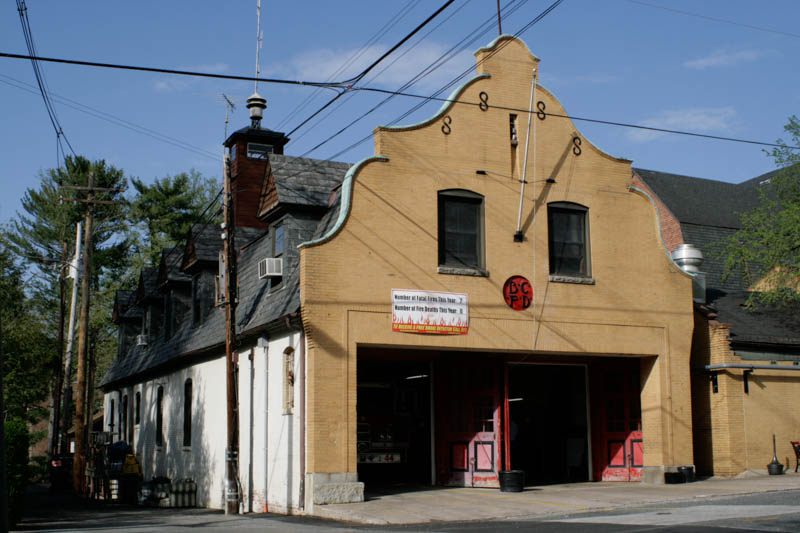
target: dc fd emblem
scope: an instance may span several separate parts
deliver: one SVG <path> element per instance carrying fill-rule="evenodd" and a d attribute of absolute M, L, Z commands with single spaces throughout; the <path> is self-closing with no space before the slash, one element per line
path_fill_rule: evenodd
<path fill-rule="evenodd" d="M 533 299 L 533 290 L 531 284 L 525 277 L 519 276 L 512 276 L 505 281 L 503 288 L 503 294 L 506 304 L 511 308 L 518 311 L 527 309 L 530 305 Z"/>

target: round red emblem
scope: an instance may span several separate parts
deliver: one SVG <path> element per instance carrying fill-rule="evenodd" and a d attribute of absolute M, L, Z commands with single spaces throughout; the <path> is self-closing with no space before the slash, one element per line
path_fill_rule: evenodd
<path fill-rule="evenodd" d="M 530 283 L 525 277 L 519 276 L 513 276 L 507 279 L 503 287 L 503 294 L 506 304 L 514 310 L 523 310 L 529 307 L 533 299 L 533 289 Z"/>

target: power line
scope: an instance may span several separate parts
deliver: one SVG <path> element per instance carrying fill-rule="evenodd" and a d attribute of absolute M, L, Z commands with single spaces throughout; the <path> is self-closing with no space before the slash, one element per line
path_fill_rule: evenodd
<path fill-rule="evenodd" d="M 319 82 L 246 76 L 228 75 L 224 74 L 182 70 L 109 63 L 59 58 L 44 57 L 32 54 L 27 55 L 4 52 L 0 52 L 0 56 L 15 59 L 24 59 L 65 64 L 136 71 L 210 78 L 254 82 L 306 86 L 329 88 L 335 89 L 341 85 L 340 83 Z"/>
<path fill-rule="evenodd" d="M 667 7 L 648 3 L 637 0 L 627 0 L 628 2 L 639 5 L 671 12 L 721 23 L 733 25 L 759 31 L 787 36 L 795 38 L 800 38 L 800 34 L 791 33 L 737 22 L 708 16 Z"/>
<path fill-rule="evenodd" d="M 469 34 L 456 45 L 452 47 L 438 58 L 430 65 L 401 87 L 401 91 L 412 85 L 438 68 L 437 64 L 441 59 L 443 64 L 446 60 L 442 59 L 450 54 L 455 55 L 478 39 L 487 31 L 493 27 L 495 19 L 493 15 Z M 387 91 L 388 97 L 369 110 L 323 141 L 304 153 L 304 156 L 316 150 L 371 113 L 394 97 L 393 91 Z M 534 18 L 520 30 L 514 34 L 518 36 L 542 19 L 564 0 L 557 0 Z M 433 94 L 434 97 L 442 93 L 474 70 L 476 66 L 471 66 Z M 335 158 L 367 141 L 372 135 L 368 135 L 331 157 Z M 394 124 L 421 108 L 426 102 L 421 102 L 390 123 Z M 491 57 L 508 45 L 507 40 L 482 59 L 478 65 Z M 520 4 L 509 9 L 509 14 L 514 12 L 527 2 L 526 0 Z M 513 4 L 513 0 L 504 6 L 504 10 Z"/>
<path fill-rule="evenodd" d="M 398 12 L 391 16 L 389 20 L 368 39 L 366 43 L 355 52 L 338 68 L 329 77 L 326 81 L 330 81 L 340 74 L 362 56 L 367 50 L 392 28 L 402 20 L 421 0 L 409 0 L 409 2 Z M 316 89 L 303 101 L 286 114 L 282 120 L 276 124 L 275 128 L 279 130 L 294 116 L 306 108 L 317 95 L 321 89 Z"/>
<path fill-rule="evenodd" d="M 468 2 L 465 2 L 456 8 L 442 20 L 432 28 L 416 42 L 394 58 L 391 62 L 384 66 L 379 72 L 375 74 L 364 83 L 369 83 L 373 81 L 390 68 L 406 55 L 415 49 L 420 43 L 426 39 L 435 31 L 448 21 L 465 7 Z M 345 99 L 339 102 L 337 106 L 333 108 L 312 127 L 296 137 L 292 140 L 296 143 L 301 139 L 312 131 L 314 127 L 319 127 L 319 125 L 341 107 L 354 96 L 355 92 L 350 92 Z M 401 89 L 409 86 L 407 82 Z M 417 80 L 416 76 L 413 80 Z"/>
<path fill-rule="evenodd" d="M 74 149 L 64 133 L 57 116 L 56 111 L 49 97 L 46 81 L 44 75 L 35 59 L 30 59 L 39 90 L 45 105 L 46 110 L 57 137 L 57 153 L 61 142 L 62 136 L 73 155 L 76 155 Z M 36 56 L 37 54 L 32 32 L 27 12 L 27 7 L 24 0 L 18 0 L 16 2 L 26 46 L 30 56 Z"/>
<path fill-rule="evenodd" d="M 678 130 L 646 126 L 628 123 L 568 115 L 506 106 L 489 105 L 490 108 L 512 111 L 525 114 L 532 113 L 560 118 L 566 118 L 572 120 L 652 131 L 656 132 L 678 134 L 712 139 L 760 145 L 764 146 L 794 149 L 800 149 L 800 146 L 792 146 L 745 139 L 721 136 Z M 484 102 L 473 102 L 461 100 L 397 92 L 377 88 L 363 87 L 358 87 L 354 89 L 372 92 L 394 94 L 401 96 L 443 102 L 448 102 L 476 106 L 485 106 Z"/>
<path fill-rule="evenodd" d="M 216 161 L 219 160 L 219 155 L 176 138 L 168 136 L 151 129 L 126 120 L 111 114 L 54 93 L 50 92 L 49 97 L 67 107 L 132 131 L 172 145 L 176 147 Z M 39 92 L 33 86 L 15 78 L 0 73 L 0 82 L 15 88 L 35 94 Z"/>
<path fill-rule="evenodd" d="M 445 9 L 452 4 L 455 0 L 448 0 L 409 33 L 356 76 L 337 84 L 340 86 L 344 85 L 343 90 L 311 115 L 304 120 L 286 135 L 289 136 L 311 120 L 332 104 L 340 97 L 347 92 L 351 90 L 353 85 L 362 79 L 369 72 L 382 61 L 406 42 L 429 23 Z"/>

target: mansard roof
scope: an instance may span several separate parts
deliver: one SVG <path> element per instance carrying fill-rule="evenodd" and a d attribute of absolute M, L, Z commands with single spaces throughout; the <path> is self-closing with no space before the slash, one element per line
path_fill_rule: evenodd
<path fill-rule="evenodd" d="M 149 300 L 160 297 L 156 284 L 158 273 L 154 267 L 145 267 L 140 271 L 139 281 L 136 292 L 136 303 L 141 304 L 146 302 Z"/>
<path fill-rule="evenodd" d="M 284 155 L 270 154 L 268 163 L 270 167 L 261 197 L 259 209 L 259 216 L 265 216 L 277 206 L 296 206 L 318 208 L 327 208 L 331 192 L 336 187 L 342 183 L 344 177 L 351 165 L 347 163 L 303 158 Z"/>
<path fill-rule="evenodd" d="M 194 233 L 190 236 L 184 249 L 182 262 L 180 267 L 183 272 L 188 272 L 200 265 L 218 264 L 219 253 L 223 248 L 223 242 L 221 236 L 223 231 L 218 224 L 207 224 L 197 227 Z M 266 228 L 255 228 L 236 226 L 234 240 L 237 249 L 243 247 L 266 233 Z"/>
<path fill-rule="evenodd" d="M 180 268 L 182 260 L 182 247 L 174 246 L 176 247 L 166 248 L 162 250 L 157 275 L 157 288 L 162 289 L 167 285 L 173 283 L 186 283 L 191 281 L 191 277 L 182 272 Z"/>
<path fill-rule="evenodd" d="M 283 318 L 299 310 L 299 268 L 296 263 L 286 273 L 281 287 L 269 292 L 267 282 L 258 278 L 258 260 L 271 253 L 271 239 L 262 238 L 252 242 L 242 250 L 239 262 L 239 301 L 236 311 L 236 327 L 240 338 L 252 337 L 272 327 L 286 328 Z M 124 357 L 115 359 L 100 385 L 104 387 L 135 377 L 145 376 L 173 365 L 186 364 L 188 358 L 206 355 L 217 355 L 224 350 L 225 330 L 225 309 L 217 306 L 210 314 L 204 323 L 196 327 L 188 319 L 181 324 L 177 332 L 168 340 L 161 336 L 152 340 L 148 347 L 136 346 Z"/>
<path fill-rule="evenodd" d="M 139 320 L 143 315 L 143 310 L 136 305 L 136 291 L 130 290 L 117 290 L 115 294 L 114 304 L 112 314 L 112 320 L 115 324 L 119 324 L 123 320 Z"/>

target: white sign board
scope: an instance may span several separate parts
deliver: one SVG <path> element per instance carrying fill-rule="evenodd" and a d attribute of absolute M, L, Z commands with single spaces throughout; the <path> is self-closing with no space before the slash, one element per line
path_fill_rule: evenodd
<path fill-rule="evenodd" d="M 392 289 L 392 330 L 402 332 L 444 334 L 467 334 L 469 324 L 468 299 L 466 294 L 456 293 Z"/>

